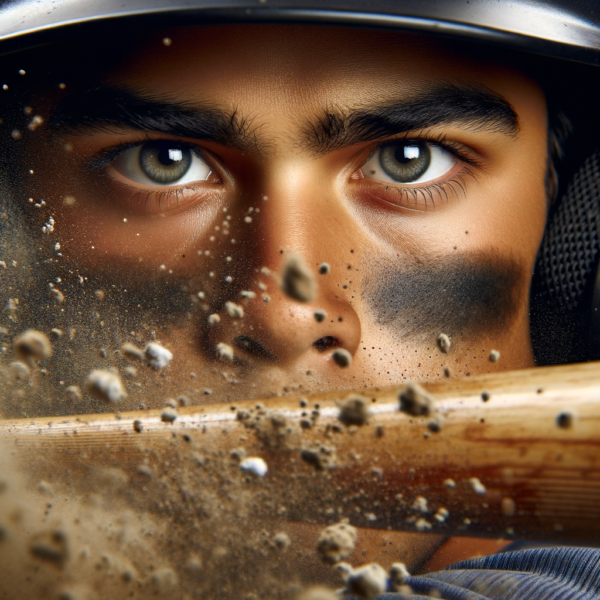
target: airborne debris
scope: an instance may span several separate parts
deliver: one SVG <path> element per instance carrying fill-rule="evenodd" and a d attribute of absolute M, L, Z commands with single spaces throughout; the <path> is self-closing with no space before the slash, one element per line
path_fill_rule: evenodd
<path fill-rule="evenodd" d="M 320 265 L 318 272 L 323 275 L 331 273 L 330 272 L 330 266 L 328 263 L 324 262 Z"/>
<path fill-rule="evenodd" d="M 63 303 L 65 299 L 64 295 L 61 291 L 56 288 L 52 287 L 54 288 L 50 288 L 49 293 L 52 298 L 56 303 L 61 304 Z"/>
<path fill-rule="evenodd" d="M 446 378 L 451 378 L 452 376 L 452 371 L 450 367 L 446 366 L 444 367 L 443 368 L 443 376 Z"/>
<path fill-rule="evenodd" d="M 485 402 L 489 401 L 490 397 L 490 393 L 487 391 L 482 391 L 481 396 L 482 401 Z"/>
<path fill-rule="evenodd" d="M 319 323 L 323 322 L 326 319 L 327 315 L 326 311 L 321 309 L 319 309 L 314 312 L 314 316 L 315 320 Z"/>
<path fill-rule="evenodd" d="M 143 424 L 141 420 L 137 419 L 133 421 L 133 426 L 135 432 L 140 433 L 143 431 Z"/>
<path fill-rule="evenodd" d="M 229 301 L 225 303 L 225 308 L 227 313 L 230 318 L 244 318 L 244 308 L 232 302 Z"/>
<path fill-rule="evenodd" d="M 398 562 L 400 563 L 395 563 L 390 567 L 389 572 L 392 586 L 396 592 L 400 591 L 398 588 L 405 586 L 410 575 L 409 571 L 404 563 Z"/>
<path fill-rule="evenodd" d="M 81 400 L 82 396 L 80 388 L 77 386 L 70 386 L 66 388 L 65 392 L 67 400 L 71 402 L 78 402 Z"/>
<path fill-rule="evenodd" d="M 364 396 L 352 395 L 345 399 L 341 404 L 338 419 L 346 425 L 362 425 L 366 424 L 369 416 L 368 405 L 368 401 Z"/>
<path fill-rule="evenodd" d="M 58 529 L 53 531 L 40 533 L 35 536 L 30 545 L 30 550 L 34 557 L 59 564 L 64 562 L 68 557 L 67 539 L 64 533 Z"/>
<path fill-rule="evenodd" d="M 501 512 L 503 516 L 510 517 L 514 516 L 516 513 L 516 503 L 512 498 L 506 497 L 501 500 Z"/>
<path fill-rule="evenodd" d="M 303 461 L 313 466 L 318 470 L 330 469 L 334 467 L 336 462 L 336 453 L 335 448 L 319 444 L 317 448 L 306 448 L 301 451 L 300 456 Z"/>
<path fill-rule="evenodd" d="M 429 416 L 434 412 L 435 406 L 435 400 L 426 390 L 416 383 L 410 382 L 406 386 L 399 394 L 400 408 L 401 411 L 414 416 Z"/>
<path fill-rule="evenodd" d="M 268 469 L 266 462 L 262 458 L 258 457 L 250 457 L 243 460 L 240 464 L 240 469 L 253 475 L 259 477 L 263 477 L 267 473 Z"/>
<path fill-rule="evenodd" d="M 445 480 L 444 479 L 443 485 L 447 488 L 452 489 L 456 488 L 456 484 L 454 480 L 450 478 L 449 478 Z"/>
<path fill-rule="evenodd" d="M 352 356 L 346 349 L 342 348 L 337 348 L 332 354 L 332 358 L 336 365 L 337 365 L 341 368 L 345 368 L 349 367 L 352 363 Z"/>
<path fill-rule="evenodd" d="M 286 550 L 291 544 L 291 540 L 288 534 L 284 532 L 280 532 L 274 536 L 273 541 L 276 547 L 282 550 Z"/>
<path fill-rule="evenodd" d="M 216 346 L 216 353 L 218 358 L 223 362 L 232 362 L 234 358 L 234 350 L 232 346 L 223 342 L 219 342 Z"/>
<path fill-rule="evenodd" d="M 451 345 L 450 339 L 445 333 L 440 333 L 436 340 L 437 345 L 440 351 L 445 354 L 449 353 Z"/>
<path fill-rule="evenodd" d="M 124 389 L 119 376 L 109 371 L 101 370 L 94 370 L 89 374 L 86 384 L 88 392 L 93 396 L 108 403 L 115 403 L 126 398 L 127 394 Z"/>
<path fill-rule="evenodd" d="M 491 350 L 489 354 L 489 358 L 490 362 L 496 363 L 499 360 L 500 356 L 500 352 L 496 350 Z"/>
<path fill-rule="evenodd" d="M 571 409 L 567 409 L 560 412 L 556 417 L 556 426 L 563 429 L 570 429 L 574 424 L 577 417 L 577 413 Z"/>
<path fill-rule="evenodd" d="M 178 414 L 176 410 L 173 408 L 165 408 L 161 413 L 161 420 L 164 422 L 172 423 L 178 418 Z"/>
<path fill-rule="evenodd" d="M 483 495 L 487 493 L 487 491 L 485 487 L 478 478 L 474 477 L 468 480 L 468 482 L 473 491 L 478 494 L 482 494 Z"/>
<path fill-rule="evenodd" d="M 220 323 L 221 319 L 220 320 L 220 315 L 216 313 L 212 313 L 207 319 L 207 321 L 209 325 L 214 325 Z"/>
<path fill-rule="evenodd" d="M 297 302 L 306 303 L 312 302 L 316 297 L 317 288 L 313 273 L 307 266 L 304 261 L 299 255 L 291 254 L 284 265 L 281 286 L 285 294 Z"/>
<path fill-rule="evenodd" d="M 365 600 L 372 600 L 385 593 L 387 586 L 388 574 L 379 564 L 373 563 L 354 569 L 347 563 L 342 563 L 336 566 L 341 570 L 346 583 L 346 589 L 349 594 Z"/>
<path fill-rule="evenodd" d="M 130 343 L 124 343 L 121 348 L 121 353 L 125 358 L 129 360 L 136 361 L 145 362 L 144 351 L 138 348 L 134 345 Z"/>
<path fill-rule="evenodd" d="M 357 529 L 345 522 L 341 522 L 336 524 L 329 526 L 322 530 L 317 541 L 317 551 L 324 562 L 331 564 L 335 563 L 350 556 L 355 548 L 357 537 Z"/>
<path fill-rule="evenodd" d="M 170 351 L 159 344 L 151 341 L 144 349 L 144 354 L 147 361 L 152 368 L 157 370 L 166 367 L 172 359 L 173 355 Z"/>
<path fill-rule="evenodd" d="M 36 360 L 48 360 L 52 355 L 52 348 L 49 340 L 45 334 L 36 330 L 30 329 L 21 334 L 14 342 L 16 351 L 21 360 L 27 361 Z"/>

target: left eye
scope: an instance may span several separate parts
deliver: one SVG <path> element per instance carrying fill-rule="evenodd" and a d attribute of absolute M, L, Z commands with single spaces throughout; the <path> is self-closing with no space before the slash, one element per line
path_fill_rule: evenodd
<path fill-rule="evenodd" d="M 390 142 L 379 147 L 361 170 L 365 178 L 394 183 L 402 183 L 406 184 L 427 182 L 437 179 L 450 171 L 457 162 L 456 158 L 449 152 L 440 146 L 417 141 L 409 141 L 404 140 Z"/>
<path fill-rule="evenodd" d="M 135 182 L 151 186 L 159 186 L 176 185 L 207 180 L 211 173 L 211 169 L 192 148 L 184 144 L 168 140 L 153 140 L 126 150 L 119 155 L 112 165 L 120 174 Z"/>

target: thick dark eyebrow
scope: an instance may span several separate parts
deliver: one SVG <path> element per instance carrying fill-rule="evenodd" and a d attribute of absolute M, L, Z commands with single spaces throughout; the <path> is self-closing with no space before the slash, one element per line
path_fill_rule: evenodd
<path fill-rule="evenodd" d="M 474 131 L 483 131 L 515 136 L 519 129 L 518 115 L 508 101 L 494 92 L 483 87 L 466 85 L 441 84 L 404 99 L 372 106 L 353 109 L 327 108 L 318 119 L 307 122 L 303 129 L 303 146 L 320 155 L 334 150 L 407 132 L 418 132 L 435 126 L 452 125 Z"/>
<path fill-rule="evenodd" d="M 60 103 L 49 119 L 49 128 L 58 133 L 83 134 L 95 132 L 113 132 L 125 129 L 159 132 L 176 136 L 214 142 L 225 146 L 242 150 L 259 150 L 256 132 L 250 121 L 239 116 L 236 110 L 229 111 L 212 105 L 183 102 L 134 90 L 103 85 L 73 93 Z"/>

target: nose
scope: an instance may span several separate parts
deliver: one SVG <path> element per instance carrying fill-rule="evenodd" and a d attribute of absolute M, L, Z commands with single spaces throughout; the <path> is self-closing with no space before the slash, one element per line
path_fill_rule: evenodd
<path fill-rule="evenodd" d="M 237 269 L 235 291 L 239 299 L 223 296 L 223 300 L 233 301 L 243 306 L 244 318 L 232 318 L 221 308 L 221 322 L 209 329 L 213 344 L 222 341 L 234 346 L 236 355 L 255 361 L 277 362 L 283 367 L 299 362 L 306 366 L 327 365 L 339 369 L 332 361 L 332 348 L 343 348 L 354 356 L 360 344 L 361 324 L 353 303 L 359 298 L 357 281 L 350 283 L 357 272 L 351 261 L 356 255 L 349 240 L 356 239 L 355 222 L 336 193 L 333 185 L 321 184 L 328 179 L 316 176 L 312 165 L 280 165 L 272 168 L 272 174 L 262 192 L 253 195 L 259 199 L 250 213 L 247 204 L 243 218 L 241 210 L 237 217 L 241 234 L 237 237 L 235 262 L 244 268 Z M 281 280 L 287 265 L 293 256 L 300 256 L 317 287 L 313 300 L 303 302 L 291 297 L 284 291 Z M 248 299 L 247 291 L 256 295 Z"/>

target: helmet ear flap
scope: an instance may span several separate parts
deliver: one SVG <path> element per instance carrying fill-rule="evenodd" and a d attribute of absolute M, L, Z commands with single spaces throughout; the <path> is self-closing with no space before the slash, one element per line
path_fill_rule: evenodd
<path fill-rule="evenodd" d="M 575 173 L 559 203 L 552 210 L 538 254 L 532 282 L 530 302 L 530 318 L 532 341 L 537 364 L 556 364 L 600 358 L 600 277 L 598 273 L 600 254 L 599 234 L 600 218 L 600 150 L 595 150 Z"/>

